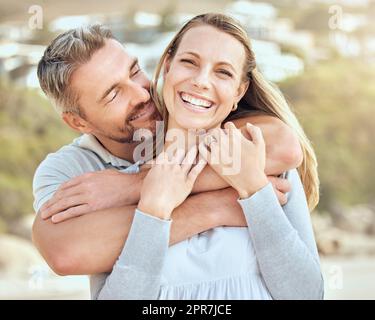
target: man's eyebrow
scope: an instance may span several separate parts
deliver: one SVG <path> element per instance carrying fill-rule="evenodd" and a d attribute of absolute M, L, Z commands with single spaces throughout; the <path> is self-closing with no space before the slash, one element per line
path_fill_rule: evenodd
<path fill-rule="evenodd" d="M 115 88 L 119 85 L 119 82 L 115 82 L 117 83 L 112 84 L 103 94 L 99 99 L 97 102 L 99 103 L 102 102 L 105 97 Z M 138 58 L 134 58 L 130 66 L 129 71 L 131 71 L 138 63 Z"/>
<path fill-rule="evenodd" d="M 235 69 L 231 63 L 224 61 L 220 61 L 215 64 L 221 65 L 225 65 L 229 67 L 233 70 L 233 72 L 237 73 Z M 195 56 L 196 58 L 200 58 L 199 54 L 195 53 L 196 52 L 186 51 L 187 52 L 183 52 L 177 55 L 180 56 L 185 54 L 189 54 Z"/>

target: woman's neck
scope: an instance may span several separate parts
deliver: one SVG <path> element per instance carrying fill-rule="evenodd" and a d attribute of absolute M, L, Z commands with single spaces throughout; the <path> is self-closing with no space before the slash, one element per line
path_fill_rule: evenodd
<path fill-rule="evenodd" d="M 169 116 L 164 148 L 165 151 L 169 148 L 173 148 L 174 151 L 176 148 L 183 149 L 186 151 L 190 149 L 194 145 L 198 145 L 201 140 L 203 135 L 213 128 L 205 129 L 188 129 L 180 126 L 173 118 Z M 220 124 L 216 125 L 219 129 Z"/>
<path fill-rule="evenodd" d="M 168 124 L 165 141 L 164 149 L 166 150 L 169 148 L 177 149 L 182 149 L 186 151 L 190 149 L 193 145 L 197 145 L 199 141 L 198 142 L 197 135 L 197 130 L 193 129 L 187 129 L 180 126 L 173 118 L 169 117 L 168 120 Z"/>

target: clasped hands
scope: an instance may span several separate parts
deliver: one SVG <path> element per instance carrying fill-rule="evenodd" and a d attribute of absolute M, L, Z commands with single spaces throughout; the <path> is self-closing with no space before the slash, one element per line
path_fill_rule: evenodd
<path fill-rule="evenodd" d="M 200 161 L 194 167 L 190 166 L 188 171 L 195 169 L 194 181 L 206 163 L 230 185 L 237 190 L 240 198 L 247 198 L 262 188 L 270 181 L 281 205 L 286 204 L 287 200 L 286 193 L 290 191 L 290 185 L 287 180 L 273 176 L 266 176 L 264 172 L 266 156 L 264 140 L 261 131 L 258 127 L 248 124 L 242 131 L 236 128 L 232 122 L 225 123 L 224 129 L 218 128 L 210 131 L 199 145 L 197 150 L 192 150 L 186 153 L 191 159 L 199 154 Z M 111 169 L 87 173 L 72 179 L 62 184 L 51 198 L 39 209 L 42 219 L 51 219 L 53 223 L 58 223 L 68 219 L 100 210 L 134 204 L 129 202 L 129 198 L 124 195 L 133 191 L 129 188 L 136 177 L 132 174 L 124 173 Z M 232 163 L 222 159 L 223 154 L 229 156 L 232 152 Z M 181 151 L 176 159 L 184 159 L 185 154 Z M 239 150 L 237 159 L 234 151 Z"/>

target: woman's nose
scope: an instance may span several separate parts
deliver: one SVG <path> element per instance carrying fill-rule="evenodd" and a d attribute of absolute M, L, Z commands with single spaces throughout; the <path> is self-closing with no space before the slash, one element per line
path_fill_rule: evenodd
<path fill-rule="evenodd" d="M 209 88 L 210 83 L 210 79 L 209 72 L 206 70 L 200 70 L 193 79 L 193 84 L 197 87 L 202 89 L 206 89 Z"/>

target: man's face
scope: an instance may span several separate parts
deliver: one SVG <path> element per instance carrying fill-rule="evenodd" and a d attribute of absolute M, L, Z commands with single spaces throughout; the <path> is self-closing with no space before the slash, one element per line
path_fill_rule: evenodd
<path fill-rule="evenodd" d="M 155 135 L 155 127 L 156 121 L 161 119 L 160 115 L 155 106 L 150 96 L 149 90 L 150 86 L 150 82 L 140 68 L 137 59 L 129 55 L 121 44 L 114 40 L 108 39 L 104 47 L 95 52 L 91 59 L 80 67 L 73 73 L 71 85 L 79 97 L 79 104 L 85 116 L 84 120 L 88 123 L 89 131 L 101 140 L 110 140 L 122 143 L 131 143 L 134 131 L 141 128 L 151 130 Z"/>

